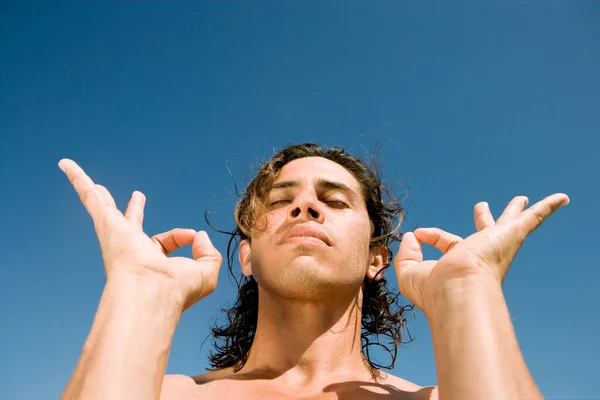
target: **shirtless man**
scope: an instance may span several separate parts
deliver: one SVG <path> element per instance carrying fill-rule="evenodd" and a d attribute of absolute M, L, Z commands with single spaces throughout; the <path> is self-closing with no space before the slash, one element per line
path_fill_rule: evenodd
<path fill-rule="evenodd" d="M 135 191 L 123 215 L 105 187 L 95 184 L 74 161 L 63 159 L 58 165 L 67 175 L 92 218 L 103 255 L 107 280 L 92 328 L 62 399 L 372 399 L 533 399 L 542 397 L 522 357 L 502 292 L 502 281 L 525 238 L 556 210 L 570 201 L 564 193 L 553 194 L 525 210 L 527 197 L 515 197 L 495 222 L 485 201 L 474 205 L 475 233 L 465 239 L 436 228 L 421 228 L 404 234 L 393 264 L 401 293 L 425 313 L 431 328 L 439 386 L 424 388 L 389 374 L 374 375 L 361 350 L 361 306 L 365 279 L 379 280 L 378 272 L 389 264 L 387 238 L 373 237 L 381 222 L 372 200 L 381 202 L 380 181 L 360 161 L 339 151 L 326 151 L 312 144 L 287 147 L 262 168 L 258 176 L 248 188 L 245 200 L 238 204 L 236 219 L 242 240 L 239 247 L 239 261 L 243 274 L 257 281 L 259 299 L 255 333 L 249 350 L 235 364 L 200 376 L 164 375 L 173 333 L 182 312 L 214 291 L 222 258 L 204 231 L 176 229 L 149 238 L 142 230 L 145 196 Z M 438 248 L 444 255 L 438 260 L 423 260 L 422 243 Z M 167 256 L 170 252 L 191 244 L 193 259 Z"/>

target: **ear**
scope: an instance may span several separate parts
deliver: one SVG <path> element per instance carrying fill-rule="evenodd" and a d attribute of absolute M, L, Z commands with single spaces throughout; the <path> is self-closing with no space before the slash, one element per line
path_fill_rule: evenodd
<path fill-rule="evenodd" d="M 239 249 L 239 261 L 243 275 L 248 276 L 252 276 L 251 261 L 251 248 L 250 243 L 246 238 L 240 242 Z"/>
<path fill-rule="evenodd" d="M 377 279 L 378 281 L 384 276 L 377 273 L 389 263 L 389 254 L 386 246 L 382 245 L 378 245 L 372 247 L 370 251 L 370 255 L 369 264 L 367 270 L 366 275 L 370 280 L 374 280 L 377 274 Z"/>

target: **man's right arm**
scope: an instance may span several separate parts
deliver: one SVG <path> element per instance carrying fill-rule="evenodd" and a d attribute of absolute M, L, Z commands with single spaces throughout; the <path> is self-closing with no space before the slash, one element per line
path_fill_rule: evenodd
<path fill-rule="evenodd" d="M 216 286 L 222 257 L 205 232 L 178 228 L 150 237 L 143 232 L 145 197 L 141 192 L 134 192 L 124 214 L 119 211 L 112 196 L 106 188 L 97 184 L 72 160 L 62 159 L 58 165 L 66 174 L 92 218 L 102 251 L 107 281 L 89 336 L 85 343 L 81 357 L 62 397 L 63 400 L 78 399 L 159 399 L 171 341 L 181 313 L 196 302 L 213 292 Z M 174 250 L 192 244 L 192 259 L 183 257 L 168 257 Z"/>
<path fill-rule="evenodd" d="M 158 399 L 159 397 L 173 334 L 183 308 L 164 283 L 151 278 L 139 277 L 129 277 L 125 279 L 107 281 L 91 331 L 85 343 L 81 357 L 63 395 L 61 400 L 82 399 Z"/>

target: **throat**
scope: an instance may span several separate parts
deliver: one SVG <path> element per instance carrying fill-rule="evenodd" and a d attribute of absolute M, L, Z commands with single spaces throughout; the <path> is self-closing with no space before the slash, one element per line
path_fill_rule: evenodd
<path fill-rule="evenodd" d="M 361 343 L 361 314 L 359 304 L 362 299 L 360 295 L 334 304 L 327 304 L 323 302 L 296 302 L 274 297 L 262 290 L 260 297 L 256 332 L 245 366 L 238 372 L 262 379 L 277 380 L 288 387 L 319 385 L 342 376 L 368 381 L 374 380 L 374 372 L 363 355 Z"/>

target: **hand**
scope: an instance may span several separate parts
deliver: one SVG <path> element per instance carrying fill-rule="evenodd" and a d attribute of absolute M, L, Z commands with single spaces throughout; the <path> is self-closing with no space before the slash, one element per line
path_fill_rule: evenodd
<path fill-rule="evenodd" d="M 437 228 L 420 228 L 405 234 L 401 242 L 398 253 L 394 260 L 394 265 L 401 293 L 427 314 L 430 307 L 428 303 L 439 289 L 448 282 L 459 282 L 463 279 L 482 276 L 490 277 L 501 285 L 512 262 L 527 236 L 542 224 L 544 220 L 561 207 L 569 203 L 568 195 L 558 193 L 547 197 L 526 210 L 528 199 L 524 196 L 517 196 L 508 204 L 499 219 L 495 222 L 486 201 L 476 204 L 474 208 L 474 218 L 477 232 L 464 239 Z M 441 251 L 443 255 L 440 259 L 423 261 L 421 242 L 430 245 Z"/>
<path fill-rule="evenodd" d="M 213 245 L 205 232 L 196 232 L 190 229 L 176 229 L 150 237 L 145 234 L 142 229 L 144 214 L 145 196 L 140 192 L 134 192 L 124 214 L 117 209 L 114 199 L 106 188 L 93 182 L 91 178 L 72 160 L 64 159 L 59 162 L 59 166 L 65 173 L 79 195 L 82 202 L 92 218 L 101 249 L 108 281 L 120 278 L 127 275 L 161 280 L 175 288 L 177 298 L 184 310 L 214 291 L 217 283 L 218 273 L 222 260 L 221 255 Z M 167 258 L 168 254 L 181 247 L 191 244 L 193 259 L 178 257 Z"/>

